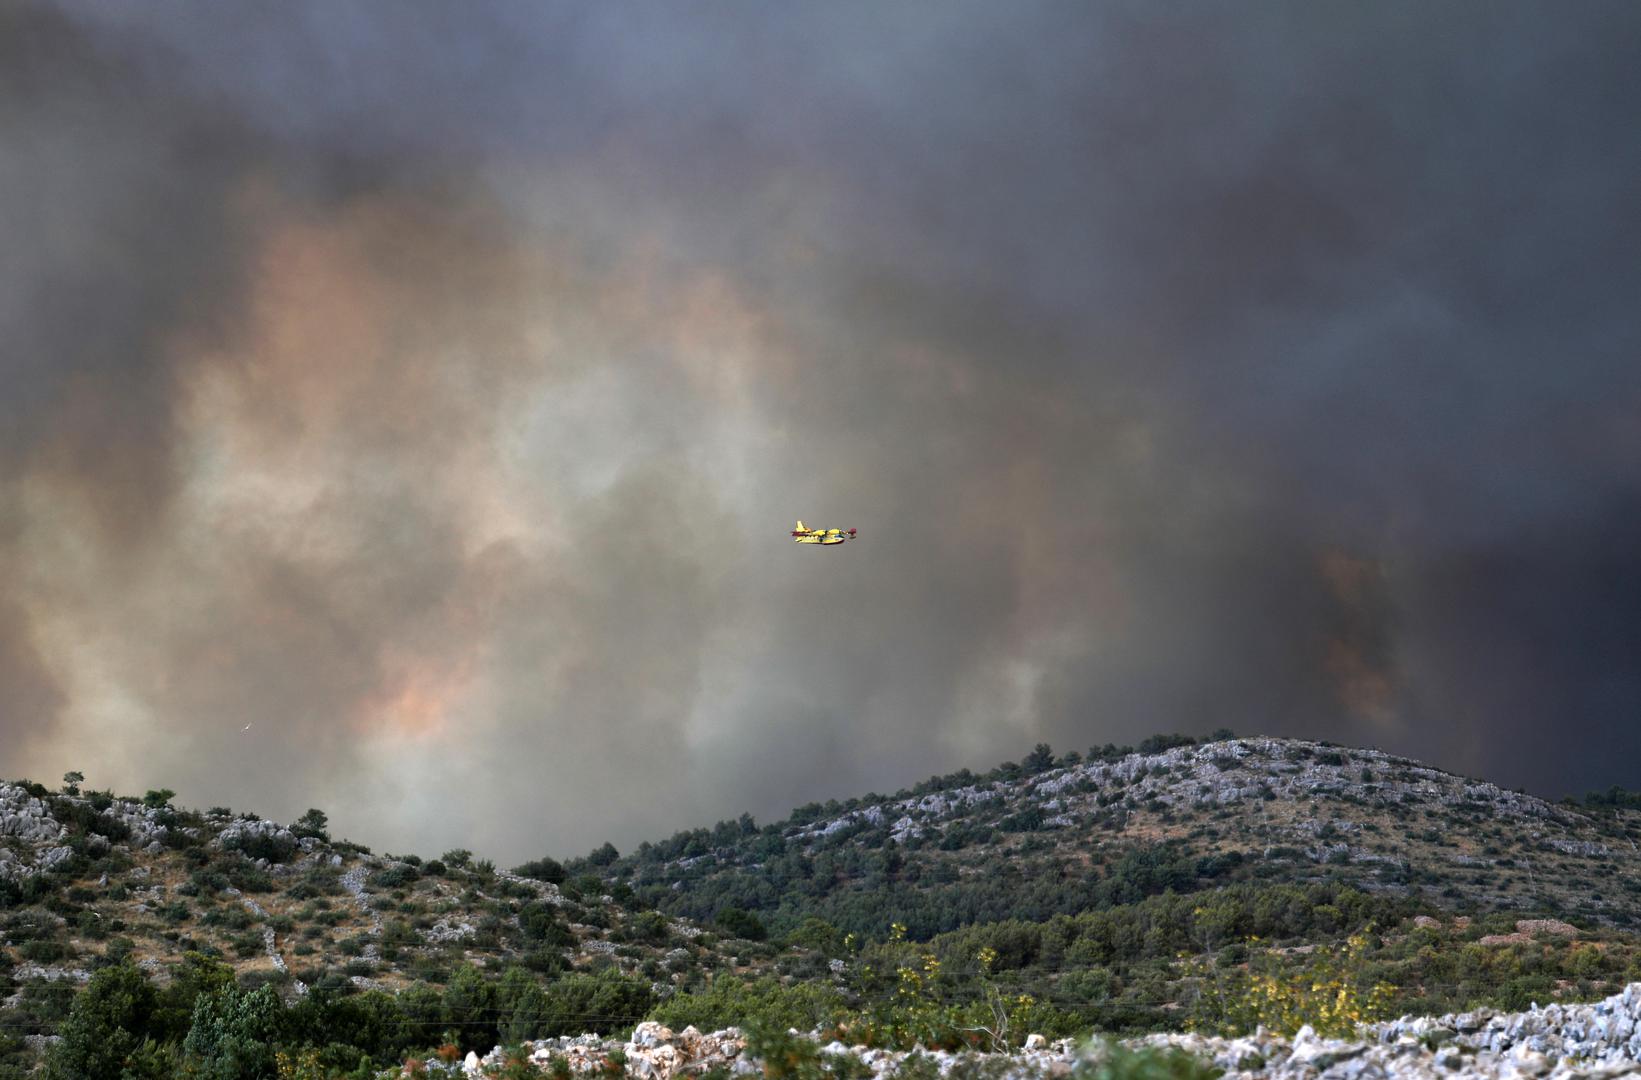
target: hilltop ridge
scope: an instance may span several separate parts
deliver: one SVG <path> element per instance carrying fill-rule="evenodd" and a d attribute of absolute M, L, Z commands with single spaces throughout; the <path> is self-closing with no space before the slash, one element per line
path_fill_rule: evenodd
<path fill-rule="evenodd" d="M 897 918 L 919 937 L 1009 915 L 1036 918 L 1238 881 L 1339 881 L 1371 893 L 1423 898 L 1444 906 L 1556 911 L 1621 927 L 1641 917 L 1641 814 L 1627 809 L 1596 812 L 1472 779 L 1378 750 L 1271 737 L 1231 738 L 1185 745 L 1160 745 L 1092 760 L 1079 754 L 1055 759 L 1043 745 L 1025 763 L 1003 765 L 984 778 L 960 772 L 896 794 L 799 809 L 783 823 L 756 828 L 749 818 L 684 832 L 600 865 L 577 859 L 567 865 L 632 885 L 635 894 L 671 913 L 707 919 L 725 904 L 753 911 L 777 930 L 789 930 L 814 915 L 849 930 L 880 933 Z"/>

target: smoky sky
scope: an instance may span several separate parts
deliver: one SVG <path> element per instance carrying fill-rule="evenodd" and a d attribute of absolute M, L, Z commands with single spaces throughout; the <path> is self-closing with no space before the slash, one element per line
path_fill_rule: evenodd
<path fill-rule="evenodd" d="M 758 817 L 1018 756 L 1038 740 L 1065 749 L 1215 727 L 1378 746 L 1549 795 L 1641 780 L 1641 200 L 1641 75 L 1634 4 L 997 4 L 89 3 L 0 3 L 0 773 L 46 780 L 79 768 L 92 784 L 292 817 L 315 805 L 341 834 L 397 852 L 467 847 L 505 861 L 633 843 L 750 810 Z M 797 548 L 785 535 L 796 519 L 861 531 L 841 549 Z"/>

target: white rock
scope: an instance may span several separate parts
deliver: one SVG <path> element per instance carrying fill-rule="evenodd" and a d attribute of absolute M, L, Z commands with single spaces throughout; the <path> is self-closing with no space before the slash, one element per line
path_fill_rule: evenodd
<path fill-rule="evenodd" d="M 673 1037 L 673 1033 L 669 1029 L 655 1021 L 644 1021 L 635 1028 L 630 1042 L 637 1047 L 650 1047 L 657 1046 L 670 1041 Z"/>

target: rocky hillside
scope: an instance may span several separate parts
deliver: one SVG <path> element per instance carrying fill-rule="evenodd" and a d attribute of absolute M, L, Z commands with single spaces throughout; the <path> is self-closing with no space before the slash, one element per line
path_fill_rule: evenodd
<path fill-rule="evenodd" d="M 173 808 L 160 792 L 146 802 L 102 793 L 54 793 L 33 784 L 0 785 L 0 1003 L 50 1014 L 58 1000 L 47 988 L 85 983 L 94 969 L 125 957 L 161 976 L 192 950 L 231 963 L 241 985 L 273 982 L 285 995 L 304 995 L 310 986 L 397 989 L 416 983 L 441 983 L 462 963 L 497 969 L 513 963 L 542 974 L 605 968 L 664 989 L 688 971 L 757 971 L 773 948 L 727 937 L 634 905 L 624 888 L 611 893 L 595 878 L 549 882 L 499 870 L 461 850 L 430 860 L 374 854 L 359 845 L 328 839 L 320 816 L 304 829 L 219 809 L 201 813 Z"/>
<path fill-rule="evenodd" d="M 1247 1031 L 1262 986 L 1352 986 L 1376 1003 L 1374 1016 L 1593 1000 L 1641 977 L 1636 842 L 1641 815 L 1618 792 L 1599 809 L 1552 803 L 1374 751 L 1264 738 L 1192 742 L 1164 736 L 1133 752 L 1108 748 L 1056 758 L 1045 746 L 986 775 L 936 777 L 907 791 L 797 809 L 786 821 L 760 827 L 747 816 L 621 854 L 609 846 L 563 865 L 546 856 L 507 873 L 463 850 L 433 858 L 381 855 L 331 836 L 318 810 L 289 825 L 223 809 L 178 809 L 163 790 L 137 799 L 28 782 L 0 784 L 0 1079 L 29 1076 L 54 1038 L 53 1060 L 85 1062 L 109 1033 L 139 1032 L 147 1063 L 132 1076 L 160 1080 L 210 1057 L 195 1020 L 217 1009 L 272 1025 L 253 1037 L 295 1053 L 328 1055 L 321 1075 L 354 1075 L 362 1057 L 381 1067 L 443 1047 L 458 1065 L 502 1040 L 557 1075 L 602 1063 L 639 1020 L 707 1031 L 745 1023 L 763 1032 L 816 1027 L 879 1048 L 841 1073 L 858 1078 L 890 1067 L 929 1080 L 937 1063 L 904 1053 L 916 1045 L 956 1052 L 1041 1034 L 1047 1041 L 1203 1027 Z M 1064 1041 L 976 1061 L 974 1075 L 1081 1069 Z M 1317 1066 L 1301 1037 L 1252 1051 L 1287 1070 Z M 1434 1062 L 1392 1042 L 1391 1049 L 1351 1052 L 1352 1059 Z M 719 1038 L 725 1071 L 765 1051 Z M 1508 1051 L 1489 1019 L 1475 1059 Z M 1194 1048 L 1227 1065 L 1228 1043 L 1197 1042 Z M 589 1027 L 618 1041 L 564 1041 Z M 982 1036 L 1003 1023 L 1008 1040 Z"/>
<path fill-rule="evenodd" d="M 1108 748 L 1054 759 L 1043 746 L 1022 764 L 1008 763 L 983 777 L 966 773 L 934 778 L 906 792 L 801 808 L 784 822 L 758 828 L 747 818 L 677 835 L 595 869 L 670 913 L 706 919 L 728 906 L 747 909 L 776 931 L 791 930 L 813 915 L 847 931 L 881 934 L 897 919 L 919 938 L 971 923 L 1014 917 L 1035 920 L 1128 902 L 1168 890 L 1183 892 L 1241 881 L 1338 882 L 1372 893 L 1425 898 L 1450 908 L 1554 912 L 1629 927 L 1641 916 L 1641 811 L 1617 809 L 1597 813 L 1457 775 L 1384 752 L 1273 738 L 1232 739 L 1124 753 Z"/>

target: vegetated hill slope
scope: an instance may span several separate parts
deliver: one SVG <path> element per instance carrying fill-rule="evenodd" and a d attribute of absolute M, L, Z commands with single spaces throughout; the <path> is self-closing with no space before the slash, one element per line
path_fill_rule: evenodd
<path fill-rule="evenodd" d="M 39 988 L 82 984 L 95 969 L 127 958 L 162 978 L 191 950 L 231 963 L 241 984 L 274 983 L 289 997 L 311 988 L 397 990 L 414 983 L 442 983 L 463 963 L 498 971 L 513 963 L 543 975 L 597 969 L 621 974 L 647 996 L 663 993 L 688 974 L 724 969 L 755 971 L 758 963 L 732 963 L 733 940 L 632 904 L 630 892 L 588 877 L 550 882 L 501 871 L 461 850 L 433 860 L 373 854 L 357 844 L 329 840 L 315 811 L 297 829 L 221 809 L 202 813 L 171 807 L 168 792 L 152 793 L 146 803 L 101 792 L 56 793 L 26 782 L 0 785 L 0 1008 L 24 1009 L 42 1029 L 67 1000 Z"/>
<path fill-rule="evenodd" d="M 1023 1036 L 1229 1025 L 1256 972 L 1286 985 L 1327 985 L 1335 969 L 1355 987 L 1385 986 L 1384 1007 L 1398 1011 L 1577 1000 L 1641 977 L 1641 939 L 1617 927 L 1634 921 L 1636 812 L 1558 806 L 1375 752 L 1272 739 L 1228 739 L 1186 747 L 1161 737 L 1134 754 L 1103 748 L 1091 762 L 1038 747 L 1023 763 L 931 780 L 913 791 L 798 809 L 787 822 L 759 829 L 748 816 L 620 855 L 610 846 L 564 866 L 545 858 L 505 873 L 461 850 L 424 862 L 329 839 L 317 811 L 288 828 L 250 814 L 172 808 L 167 791 L 135 799 L 0 783 L 0 1076 L 32 1059 L 35 1040 L 61 1030 L 73 991 L 96 970 L 137 962 L 183 1006 L 204 986 L 196 951 L 230 962 L 240 985 L 278 984 L 287 1007 L 346 1015 L 351 1000 L 394 1020 L 394 1038 L 348 1035 L 341 1051 L 350 1066 L 363 1051 L 379 1063 L 454 1029 L 465 1052 L 505 1038 L 612 1031 L 646 1016 L 704 1028 L 755 1022 L 781 1029 L 840 1023 L 887 1046 L 962 1040 L 1004 1016 L 1013 1046 Z M 1565 916 L 1568 921 L 1518 919 L 1522 911 Z M 186 1022 L 153 1037 L 181 1040 Z M 678 913 L 713 917 L 708 931 Z M 345 996 L 372 987 L 409 992 Z M 1477 913 L 1454 919 L 1437 904 Z"/>
<path fill-rule="evenodd" d="M 909 791 L 802 808 L 784 822 L 758 828 L 749 817 L 677 835 L 600 866 L 574 859 L 569 867 L 630 884 L 637 895 L 672 914 L 708 920 L 727 907 L 748 910 L 779 933 L 816 916 L 845 931 L 881 936 L 898 920 L 918 939 L 965 925 L 1014 918 L 1030 921 L 1128 903 L 1165 891 L 1186 892 L 1242 881 L 1347 883 L 1369 893 L 1421 898 L 1453 909 L 1539 911 L 1632 927 L 1641 913 L 1641 814 L 1629 809 L 1593 812 L 1467 778 L 1380 751 L 1274 738 L 1231 738 L 1194 745 L 1172 745 L 1163 736 L 1128 754 L 1109 748 L 1056 759 L 1042 746 L 1022 764 L 1008 763 L 982 778 L 965 772 L 930 780 Z"/>

